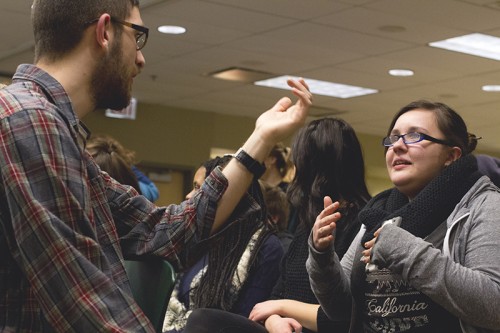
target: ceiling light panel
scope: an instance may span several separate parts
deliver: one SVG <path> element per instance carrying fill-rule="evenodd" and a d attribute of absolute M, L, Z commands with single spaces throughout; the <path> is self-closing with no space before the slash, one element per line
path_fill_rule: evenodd
<path fill-rule="evenodd" d="M 491 59 L 500 60 L 500 38 L 494 36 L 478 33 L 474 33 L 440 41 L 429 43 L 430 46 L 449 50 Z"/>
<path fill-rule="evenodd" d="M 318 80 L 306 78 L 303 78 L 309 87 L 311 92 L 315 94 L 345 99 L 360 96 L 371 94 L 378 93 L 378 90 L 374 89 L 355 86 Z M 287 83 L 288 78 L 289 79 L 299 80 L 299 77 L 291 76 L 281 76 L 273 78 L 255 82 L 254 85 L 290 90 L 290 88 Z"/>

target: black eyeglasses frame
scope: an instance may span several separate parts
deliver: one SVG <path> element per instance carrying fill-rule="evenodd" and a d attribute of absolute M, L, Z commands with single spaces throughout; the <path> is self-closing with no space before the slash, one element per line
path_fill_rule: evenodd
<path fill-rule="evenodd" d="M 454 146 L 452 143 L 445 140 L 438 139 L 426 134 L 419 132 L 407 132 L 409 133 L 398 135 L 399 134 L 394 134 L 383 138 L 382 141 L 382 145 L 386 147 L 392 147 L 398 140 L 402 138 L 404 143 L 407 144 L 412 144 L 420 142 L 424 140 L 425 140 L 452 147 Z M 409 134 L 415 134 L 415 133 L 419 135 L 419 139 L 416 141 L 408 142 L 405 140 L 405 136 Z M 396 137 L 397 139 L 393 141 L 391 138 L 392 136 L 392 138 Z"/>
<path fill-rule="evenodd" d="M 112 16 L 110 16 L 112 22 L 124 25 L 125 26 L 129 27 L 141 33 L 137 35 L 136 34 L 135 40 L 136 38 L 136 50 L 138 51 L 143 49 L 147 42 L 149 34 L 149 28 L 116 18 Z M 86 26 L 96 23 L 99 19 L 100 18 L 96 18 L 86 23 Z M 144 35 L 145 39 L 141 39 Z M 141 40 L 145 40 L 142 43 Z"/>

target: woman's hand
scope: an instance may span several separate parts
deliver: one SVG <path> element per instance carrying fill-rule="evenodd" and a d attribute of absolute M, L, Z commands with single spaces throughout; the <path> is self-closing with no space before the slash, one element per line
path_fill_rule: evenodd
<path fill-rule="evenodd" d="M 302 327 L 299 322 L 292 318 L 283 318 L 278 315 L 272 315 L 267 319 L 265 323 L 265 327 L 269 333 L 290 333 L 294 332 L 299 333 L 302 331 Z"/>
<path fill-rule="evenodd" d="M 326 251 L 334 240 L 333 232 L 336 227 L 336 222 L 341 218 L 341 214 L 337 210 L 339 207 L 339 202 L 333 203 L 330 197 L 326 196 L 324 199 L 324 208 L 322 212 L 317 217 L 312 230 L 314 248 L 318 251 L 322 252 Z"/>
<path fill-rule="evenodd" d="M 380 228 L 376 230 L 374 234 L 374 238 L 364 244 L 365 250 L 362 251 L 362 254 L 361 261 L 367 264 L 371 263 L 371 255 L 372 249 L 375 244 L 380 233 L 383 227 L 380 227 Z"/>
<path fill-rule="evenodd" d="M 274 314 L 281 315 L 280 311 L 282 300 L 270 300 L 264 302 L 258 303 L 255 305 L 249 315 L 249 319 L 259 322 L 263 322 L 267 320 L 267 318 Z"/>

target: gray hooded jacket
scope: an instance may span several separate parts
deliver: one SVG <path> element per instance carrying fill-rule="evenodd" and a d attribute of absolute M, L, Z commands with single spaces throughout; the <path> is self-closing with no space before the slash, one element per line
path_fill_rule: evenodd
<path fill-rule="evenodd" d="M 440 240 L 421 239 L 394 225 L 389 224 L 385 225 L 372 250 L 371 262 L 383 266 L 400 275 L 414 287 L 425 294 L 460 320 L 462 332 L 471 333 L 479 332 L 484 333 L 500 332 L 500 190 L 484 175 L 478 180 L 457 205 L 446 221 L 446 232 L 441 232 Z M 340 318 L 346 315 L 346 311 L 336 306 L 339 300 L 344 301 L 351 299 L 350 288 L 350 276 L 354 258 L 361 245 L 360 241 L 365 231 L 363 226 L 340 263 L 332 248 L 324 253 L 315 250 L 310 237 L 310 254 L 306 265 L 309 273 L 312 288 L 325 312 L 330 318 Z M 350 317 L 354 327 L 359 325 L 356 310 Z"/>

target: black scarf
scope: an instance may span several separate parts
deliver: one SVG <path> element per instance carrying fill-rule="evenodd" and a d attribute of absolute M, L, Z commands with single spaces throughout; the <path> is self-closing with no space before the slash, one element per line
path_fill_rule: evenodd
<path fill-rule="evenodd" d="M 366 231 L 361 244 L 372 239 L 375 231 L 381 226 L 383 222 L 394 217 L 402 216 L 401 227 L 416 236 L 423 238 L 429 234 L 440 224 L 446 220 L 460 200 L 481 176 L 477 167 L 477 160 L 471 153 L 457 160 L 447 167 L 436 177 L 411 201 L 395 188 L 384 191 L 371 199 L 359 214 L 359 218 L 366 227 Z"/>

